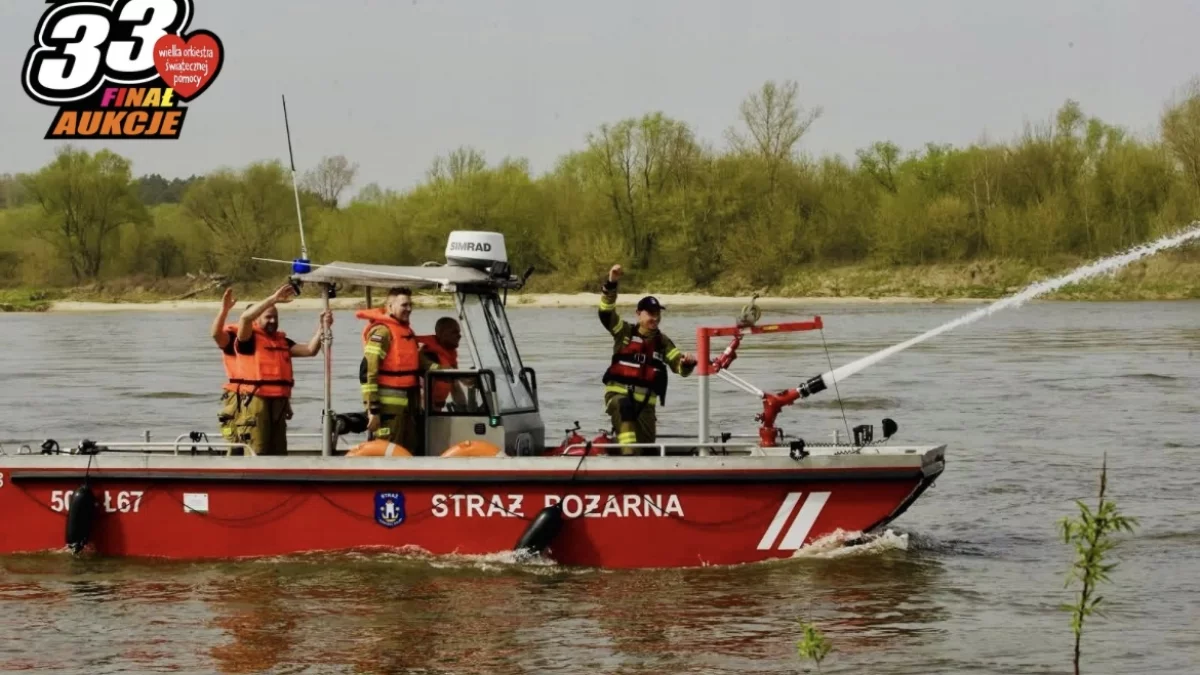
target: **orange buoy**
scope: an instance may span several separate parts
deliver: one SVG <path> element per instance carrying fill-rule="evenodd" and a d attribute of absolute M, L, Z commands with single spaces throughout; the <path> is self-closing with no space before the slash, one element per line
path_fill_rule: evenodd
<path fill-rule="evenodd" d="M 495 445 L 486 441 L 474 440 L 468 440 L 459 443 L 449 448 L 440 455 L 443 457 L 493 457 L 501 454 L 501 449 Z"/>
<path fill-rule="evenodd" d="M 351 457 L 412 457 L 411 453 L 401 445 L 385 440 L 380 439 L 378 440 L 366 441 L 355 446 L 348 451 L 346 456 Z"/>

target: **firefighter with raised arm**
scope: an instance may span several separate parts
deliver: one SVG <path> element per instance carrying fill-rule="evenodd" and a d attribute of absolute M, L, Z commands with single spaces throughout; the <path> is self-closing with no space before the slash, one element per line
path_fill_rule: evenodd
<path fill-rule="evenodd" d="M 664 308 L 654 296 L 643 297 L 636 306 L 637 324 L 629 324 L 616 313 L 617 286 L 623 271 L 619 264 L 612 267 L 603 286 L 599 309 L 600 321 L 613 337 L 613 360 L 601 379 L 605 385 L 605 406 L 616 432 L 621 455 L 639 454 L 635 448 L 625 446 L 635 443 L 653 443 L 656 439 L 656 406 L 666 400 L 668 368 L 683 377 L 690 375 L 696 364 L 695 357 L 680 351 L 669 338 L 658 329 Z"/>
<path fill-rule="evenodd" d="M 238 357 L 238 370 L 250 397 L 235 435 L 259 455 L 287 455 L 287 421 L 292 418 L 291 397 L 294 386 L 292 357 L 315 357 L 321 352 L 323 331 L 333 324 L 332 312 L 321 312 L 317 329 L 308 343 L 297 343 L 279 329 L 279 314 L 276 305 L 291 302 L 296 290 L 289 284 L 284 284 L 269 297 L 245 310 L 239 318 L 235 347 Z"/>
<path fill-rule="evenodd" d="M 225 288 L 221 307 L 211 326 L 211 336 L 222 353 L 223 363 L 226 375 L 226 381 L 222 386 L 221 406 L 218 416 L 222 434 L 226 441 L 234 443 L 245 413 L 242 402 L 243 385 L 247 382 L 241 375 L 241 365 L 235 347 L 239 327 L 237 323 L 227 323 L 227 317 L 235 302 L 233 288 Z"/>

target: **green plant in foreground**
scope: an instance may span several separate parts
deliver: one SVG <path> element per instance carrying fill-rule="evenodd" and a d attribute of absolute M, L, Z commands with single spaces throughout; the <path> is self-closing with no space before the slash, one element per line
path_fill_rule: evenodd
<path fill-rule="evenodd" d="M 1071 627 L 1075 637 L 1073 658 L 1075 675 L 1079 674 L 1080 651 L 1081 639 L 1085 618 L 1094 614 L 1104 616 L 1099 607 L 1103 597 L 1095 594 L 1099 582 L 1109 581 L 1108 573 L 1116 567 L 1116 563 L 1104 563 L 1104 555 L 1117 545 L 1109 537 L 1111 533 L 1119 531 L 1132 532 L 1137 522 L 1135 518 L 1120 515 L 1114 502 L 1105 499 L 1107 479 L 1105 454 L 1101 472 L 1098 508 L 1094 513 L 1081 500 L 1075 500 L 1081 514 L 1078 519 L 1064 518 L 1059 522 L 1065 543 L 1074 544 L 1077 555 L 1065 584 L 1069 588 L 1076 579 L 1083 584 L 1075 604 L 1063 604 L 1062 609 L 1071 613 Z"/>
<path fill-rule="evenodd" d="M 804 636 L 797 644 L 798 654 L 802 658 L 814 660 L 818 672 L 820 672 L 820 663 L 832 649 L 831 644 L 813 624 L 799 621 Z"/>

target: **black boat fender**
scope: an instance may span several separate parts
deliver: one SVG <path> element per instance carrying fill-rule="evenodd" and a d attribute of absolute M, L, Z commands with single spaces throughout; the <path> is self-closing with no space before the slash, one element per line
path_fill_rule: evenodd
<path fill-rule="evenodd" d="M 520 538 L 514 550 L 518 553 L 518 558 L 529 557 L 540 554 L 548 547 L 561 530 L 564 518 L 561 503 L 556 503 L 542 509 L 530 523 Z"/>
<path fill-rule="evenodd" d="M 66 522 L 66 545 L 77 555 L 90 541 L 94 524 L 97 502 L 89 486 L 85 483 L 78 488 L 71 494 Z"/>

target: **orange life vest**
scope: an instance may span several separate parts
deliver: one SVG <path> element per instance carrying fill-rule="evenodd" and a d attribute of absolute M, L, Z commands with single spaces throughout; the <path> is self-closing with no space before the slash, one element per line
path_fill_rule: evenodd
<path fill-rule="evenodd" d="M 437 341 L 435 335 L 419 336 L 418 341 L 428 352 L 429 357 L 443 369 L 458 369 L 457 350 L 451 351 L 441 346 Z M 434 409 L 441 409 L 444 405 L 446 400 L 451 394 L 453 382 L 444 378 L 432 379 L 432 401 Z"/>
<path fill-rule="evenodd" d="M 644 338 L 636 333 L 636 329 L 630 340 L 613 355 L 610 365 L 604 374 L 602 380 L 605 384 L 618 384 L 646 388 L 654 392 L 664 404 L 667 385 L 667 367 L 662 355 L 657 332 L 649 338 Z"/>
<path fill-rule="evenodd" d="M 379 387 L 391 389 L 407 389 L 419 386 L 419 352 L 415 334 L 409 326 L 401 323 L 389 315 L 383 307 L 361 310 L 356 313 L 356 318 L 367 320 L 369 324 L 363 329 L 362 338 L 364 347 L 368 344 L 370 331 L 380 324 L 386 326 L 391 334 L 391 344 L 379 369 L 377 383 Z M 366 360 L 364 356 L 360 370 L 360 382 L 366 383 Z"/>
<path fill-rule="evenodd" d="M 227 379 L 222 388 L 233 393 L 240 393 L 243 388 L 239 386 L 247 383 L 241 372 L 241 368 L 243 361 L 236 352 L 236 345 L 238 326 L 234 324 L 228 324 L 222 328 L 228 334 L 230 341 L 228 347 L 229 353 L 222 349 L 222 357 Z"/>
<path fill-rule="evenodd" d="M 240 355 L 240 372 L 245 384 L 251 385 L 242 389 L 251 389 L 255 395 L 265 398 L 280 398 L 289 397 L 294 384 L 291 353 L 285 332 L 278 330 L 273 334 L 269 334 L 256 324 L 253 328 L 255 345 L 254 352 L 251 356 Z"/>

